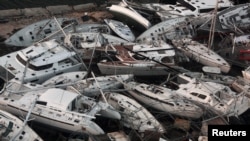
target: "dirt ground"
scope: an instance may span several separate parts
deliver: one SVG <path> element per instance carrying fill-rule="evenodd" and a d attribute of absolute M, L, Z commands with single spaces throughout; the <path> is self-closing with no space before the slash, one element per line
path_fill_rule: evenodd
<path fill-rule="evenodd" d="M 37 17 L 11 17 L 10 20 L 9 18 L 7 23 L 0 23 L 0 37 L 4 38 L 8 38 L 11 35 L 16 31 L 28 25 L 45 19 L 52 18 L 54 17 L 39 16 Z M 91 12 L 93 11 L 88 12 L 75 12 L 69 13 L 62 15 L 55 15 L 55 17 L 63 17 L 76 18 L 80 24 L 83 23 L 89 23 L 102 22 L 104 18 L 111 18 L 113 17 L 112 14 L 107 11 L 103 10 L 101 11 L 97 11 Z M 86 15 L 84 14 L 87 13 L 87 15 L 91 18 L 87 21 L 83 22 L 82 20 L 82 16 Z"/>

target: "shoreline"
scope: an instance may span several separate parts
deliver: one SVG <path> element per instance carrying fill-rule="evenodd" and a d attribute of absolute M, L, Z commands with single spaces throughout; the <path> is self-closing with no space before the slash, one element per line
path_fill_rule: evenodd
<path fill-rule="evenodd" d="M 60 14 L 47 15 L 37 16 L 24 16 L 22 17 L 16 16 L 9 18 L 7 22 L 3 23 L 0 23 L 0 41 L 4 40 L 11 36 L 14 33 L 20 29 L 31 24 L 45 19 L 49 19 L 54 17 L 58 18 L 63 17 L 75 18 L 79 23 L 79 24 L 84 23 L 98 23 L 102 22 L 104 18 L 112 18 L 113 16 L 112 14 L 102 8 L 95 8 L 94 10 L 92 9 L 81 11 L 73 11 Z M 82 21 L 82 15 L 83 17 L 85 13 L 88 13 L 88 16 L 92 17 L 90 18 L 91 19 L 85 22 Z"/>

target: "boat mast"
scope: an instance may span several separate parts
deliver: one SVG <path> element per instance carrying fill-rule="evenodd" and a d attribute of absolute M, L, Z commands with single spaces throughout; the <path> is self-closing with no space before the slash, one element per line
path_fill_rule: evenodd
<path fill-rule="evenodd" d="M 214 38 L 214 36 L 215 28 L 217 16 L 218 6 L 218 0 L 216 2 L 216 4 L 213 14 L 211 22 L 211 25 L 209 35 L 208 47 L 210 50 L 213 44 Z"/>
<path fill-rule="evenodd" d="M 79 55 L 79 53 L 72 44 L 69 44 L 69 45 L 73 50 L 73 52 L 74 50 L 76 54 L 80 60 L 83 66 L 86 70 L 88 70 L 87 66 L 86 66 L 81 57 L 81 55 Z M 55 16 L 54 19 L 56 22 L 59 28 L 63 33 L 65 37 L 65 38 L 69 38 L 69 37 L 65 32 L 57 20 Z"/>
<path fill-rule="evenodd" d="M 99 90 L 106 104 L 108 104 L 108 103 L 105 96 L 104 95 L 104 94 L 97 80 L 96 79 L 96 78 L 93 72 L 91 72 L 91 74 L 93 77 L 96 83 L 97 87 Z"/>

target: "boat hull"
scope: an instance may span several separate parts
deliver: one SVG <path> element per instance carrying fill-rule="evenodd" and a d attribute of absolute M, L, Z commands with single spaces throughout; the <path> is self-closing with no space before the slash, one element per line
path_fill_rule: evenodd
<path fill-rule="evenodd" d="M 30 115 L 30 118 L 34 119 L 33 121 L 50 126 L 52 126 L 65 132 L 72 133 L 83 133 L 97 135 L 104 134 L 104 132 L 97 124 L 93 122 L 88 119 L 80 119 L 73 116 L 75 115 L 69 113 L 65 115 L 65 112 L 64 114 L 59 110 L 45 110 L 41 107 L 35 107 L 32 111 Z M 7 100 L 6 102 L 2 96 L 0 99 L 0 109 L 2 109 L 14 115 L 19 116 L 27 116 L 29 109 L 24 108 L 20 105 L 11 102 L 11 100 Z M 86 124 L 82 122 L 81 120 L 85 121 L 87 123 Z M 65 116 L 65 118 L 61 117 Z"/>
<path fill-rule="evenodd" d="M 148 64 L 147 62 L 138 64 L 128 63 L 125 64 L 127 65 L 122 65 L 122 63 L 117 64 L 108 63 L 110 64 L 99 62 L 101 63 L 97 63 L 97 65 L 99 69 L 102 74 L 110 75 L 119 74 L 133 74 L 137 76 L 152 76 L 167 75 L 172 72 L 170 71 L 169 71 L 167 67 L 159 65 L 158 66 L 153 63 Z M 172 68 L 178 68 L 178 66 Z"/>

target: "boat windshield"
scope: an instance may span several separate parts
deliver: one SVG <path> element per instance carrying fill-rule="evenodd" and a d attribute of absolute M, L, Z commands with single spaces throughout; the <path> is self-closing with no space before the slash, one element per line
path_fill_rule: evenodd
<path fill-rule="evenodd" d="M 31 64 L 28 64 L 28 68 L 29 68 L 33 70 L 38 71 L 51 68 L 53 65 L 54 64 L 48 64 L 41 66 L 35 66 Z M 16 59 L 25 66 L 26 66 L 28 62 L 26 61 L 22 58 L 21 57 L 19 54 L 17 54 Z"/>

